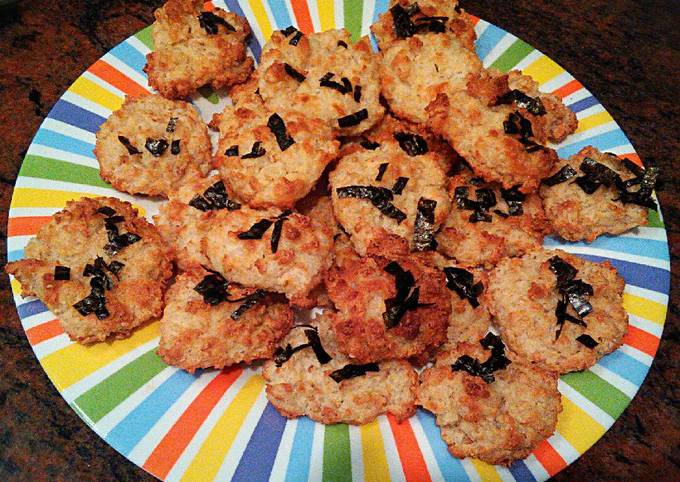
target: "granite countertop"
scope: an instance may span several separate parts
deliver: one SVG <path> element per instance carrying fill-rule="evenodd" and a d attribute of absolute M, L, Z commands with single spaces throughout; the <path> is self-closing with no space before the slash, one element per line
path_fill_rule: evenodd
<path fill-rule="evenodd" d="M 680 285 L 676 283 L 680 249 L 680 197 L 680 169 L 673 165 L 680 151 L 678 134 L 680 59 L 680 8 L 675 0 L 619 1 L 535 0 L 462 0 L 461 4 L 471 12 L 515 34 L 556 60 L 592 91 L 624 129 L 642 158 L 659 163 L 667 184 L 660 197 L 671 246 L 673 270 L 671 302 L 666 326 L 656 361 L 636 398 L 603 438 L 580 459 L 557 476 L 557 480 L 629 479 L 634 480 L 680 480 L 680 383 L 680 338 L 677 303 Z M 56 100 L 83 70 L 123 39 L 152 22 L 152 11 L 163 2 L 147 0 L 135 2 L 94 0 L 21 0 L 17 7 L 0 8 L 0 203 L 0 253 L 5 265 L 7 213 L 13 186 L 24 154 L 38 126 Z M 3 274 L 0 278 L 0 480 L 150 480 L 154 479 L 117 453 L 84 424 L 58 394 L 35 359 L 17 317 L 7 277 Z"/>

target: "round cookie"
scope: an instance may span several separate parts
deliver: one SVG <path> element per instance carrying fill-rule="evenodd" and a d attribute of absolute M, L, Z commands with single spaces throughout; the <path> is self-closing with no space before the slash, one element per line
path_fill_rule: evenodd
<path fill-rule="evenodd" d="M 443 439 L 452 455 L 459 458 L 474 457 L 491 464 L 509 465 L 514 461 L 526 458 L 538 444 L 553 434 L 562 408 L 560 394 L 557 388 L 557 375 L 531 367 L 514 358 L 503 368 L 504 362 L 500 361 L 502 350 L 493 347 L 501 340 L 492 336 L 482 339 L 491 350 L 482 346 L 480 342 L 459 344 L 452 349 L 439 354 L 435 365 L 421 373 L 421 382 L 418 389 L 417 403 L 434 414 Z M 470 359 L 476 359 L 484 368 L 495 364 L 497 369 L 492 371 L 493 380 L 488 383 L 481 377 L 462 369 L 453 370 L 453 366 L 470 365 Z M 487 362 L 491 358 L 493 363 Z"/>
<path fill-rule="evenodd" d="M 144 69 L 148 76 L 149 85 L 158 91 L 165 97 L 172 99 L 186 98 L 202 86 L 207 85 L 217 89 L 244 82 L 253 69 L 253 59 L 247 56 L 246 41 L 251 32 L 247 20 L 233 13 L 215 7 L 210 11 L 204 10 L 204 2 L 200 0 L 168 0 L 163 6 L 155 11 L 152 35 L 154 42 L 154 51 L 147 55 L 147 63 Z"/>
<path fill-rule="evenodd" d="M 394 261 L 369 256 L 362 258 L 345 248 L 336 254 L 336 263 L 328 273 L 326 284 L 329 295 L 338 311 L 333 320 L 333 330 L 341 351 L 361 363 L 416 357 L 431 352 L 445 341 L 448 321 L 451 311 L 450 296 L 445 287 L 446 281 L 443 273 L 420 262 L 414 258 L 404 258 Z"/>
<path fill-rule="evenodd" d="M 399 420 L 404 420 L 415 413 L 415 394 L 417 383 L 417 374 L 407 361 L 400 360 L 362 366 L 341 353 L 330 325 L 329 316 L 325 313 L 312 320 L 309 325 L 296 326 L 283 341 L 273 360 L 265 362 L 262 374 L 265 380 L 267 397 L 280 413 L 287 418 L 296 418 L 305 415 L 318 422 L 326 424 L 345 423 L 360 425 L 372 422 L 381 414 L 390 413 Z M 309 347 L 310 339 L 317 339 L 327 357 L 316 355 L 315 348 Z"/>
<path fill-rule="evenodd" d="M 5 270 L 20 281 L 24 296 L 38 296 L 59 319 L 64 330 L 72 340 L 84 343 L 103 341 L 110 336 L 126 338 L 134 328 L 148 320 L 160 316 L 163 308 L 163 293 L 172 274 L 171 260 L 155 227 L 142 218 L 130 204 L 114 198 L 82 198 L 77 201 L 69 201 L 64 209 L 54 215 L 28 244 L 25 250 L 25 259 L 8 264 Z"/>
<path fill-rule="evenodd" d="M 96 135 L 96 145 L 94 151 L 100 166 L 100 176 L 116 189 L 133 194 L 142 194 L 165 197 L 187 178 L 194 176 L 204 176 L 210 171 L 211 146 L 207 128 L 194 108 L 186 102 L 168 100 L 158 95 L 149 95 L 135 98 L 127 98 L 121 108 L 113 113 L 102 125 Z"/>
<path fill-rule="evenodd" d="M 496 183 L 486 183 L 483 179 L 476 177 L 467 169 L 463 169 L 459 174 L 451 178 L 449 184 L 449 191 L 453 199 L 452 207 L 437 236 L 438 250 L 465 266 L 482 266 L 490 268 L 503 258 L 519 256 L 530 250 L 541 246 L 544 235 L 550 232 L 550 227 L 546 219 L 540 197 L 536 194 L 523 194 L 517 190 L 504 190 Z"/>
<path fill-rule="evenodd" d="M 547 218 L 557 234 L 569 241 L 592 241 L 602 234 L 620 234 L 638 226 L 645 226 L 648 222 L 648 208 L 634 204 L 625 204 L 619 199 L 620 195 L 615 185 L 601 185 L 592 194 L 588 194 L 574 181 L 585 173 L 579 168 L 586 159 L 591 159 L 611 169 L 625 181 L 634 178 L 635 174 L 626 167 L 623 160 L 613 154 L 603 153 L 591 146 L 587 146 L 567 161 L 560 161 L 551 174 L 555 176 L 567 169 L 574 175 L 565 181 L 554 184 L 548 178 L 543 184 L 540 191 Z"/>
<path fill-rule="evenodd" d="M 329 176 L 334 211 L 337 219 L 351 237 L 352 243 L 360 255 L 371 253 L 388 256 L 408 254 L 409 250 L 426 250 L 434 248 L 434 233 L 445 219 L 450 208 L 450 200 L 446 188 L 447 179 L 437 155 L 429 151 L 423 138 L 416 135 L 405 134 L 400 143 L 394 138 L 385 140 L 373 149 L 363 148 L 342 158 Z"/>
<path fill-rule="evenodd" d="M 292 208 L 295 202 L 310 192 L 328 164 L 337 157 L 339 146 L 331 129 L 322 120 L 308 117 L 292 111 L 270 111 L 255 99 L 239 101 L 238 106 L 227 106 L 217 119 L 213 120 L 220 133 L 217 151 L 213 161 L 225 182 L 236 195 L 244 200 L 252 207 L 273 207 Z"/>
<path fill-rule="evenodd" d="M 219 275 L 199 268 L 179 275 L 166 294 L 166 306 L 160 324 L 160 340 L 158 354 L 166 363 L 192 372 L 200 368 L 222 368 L 242 362 L 250 362 L 271 357 L 278 343 L 288 332 L 293 324 L 293 313 L 282 296 L 268 294 L 260 290 L 248 289 L 228 282 Z"/>
<path fill-rule="evenodd" d="M 276 209 L 256 210 L 243 206 L 240 210 L 216 212 L 211 220 L 209 229 L 202 241 L 202 250 L 211 268 L 217 270 L 228 279 L 242 285 L 285 294 L 294 306 L 311 308 L 314 301 L 308 297 L 311 290 L 318 285 L 332 262 L 333 237 L 328 227 L 300 214 Z"/>
<path fill-rule="evenodd" d="M 305 35 L 291 27 L 282 31 L 276 31 L 264 47 L 258 71 L 260 93 L 268 108 L 275 111 L 295 110 L 304 115 L 322 119 L 329 127 L 343 136 L 359 134 L 368 129 L 382 118 L 384 111 L 379 99 L 380 91 L 377 59 L 372 52 L 367 36 L 353 44 L 349 32 L 343 29 Z"/>
<path fill-rule="evenodd" d="M 602 357 L 620 347 L 628 325 L 628 316 L 622 305 L 622 298 L 625 282 L 609 262 L 593 263 L 559 250 L 550 251 L 540 249 L 529 252 L 520 258 L 508 258 L 500 262 L 489 276 L 488 304 L 500 331 L 509 348 L 524 359 L 542 368 L 561 373 L 585 369 L 593 365 Z M 575 270 L 572 281 L 567 279 L 562 289 L 557 287 L 559 277 L 552 269 L 562 269 L 564 262 Z M 585 301 L 592 305 L 592 312 L 581 317 L 576 314 L 573 304 L 580 305 Z M 570 289 L 578 295 L 576 303 L 570 303 L 565 296 Z M 592 287 L 592 295 L 587 295 L 588 290 L 578 279 Z M 566 313 L 566 319 L 560 325 L 561 311 Z"/>

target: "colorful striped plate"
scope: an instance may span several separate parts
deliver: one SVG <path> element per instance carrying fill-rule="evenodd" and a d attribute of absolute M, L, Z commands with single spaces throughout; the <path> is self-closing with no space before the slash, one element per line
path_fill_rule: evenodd
<path fill-rule="evenodd" d="M 669 253 L 661 216 L 650 210 L 649 226 L 617 237 L 602 237 L 592 244 L 565 244 L 549 238 L 545 245 L 564 249 L 595 261 L 610 260 L 626 280 L 625 306 L 630 315 L 630 326 L 622 347 L 587 371 L 563 376 L 559 384 L 564 406 L 555 434 L 539 445 L 530 457 L 507 468 L 450 457 L 431 415 L 423 410 L 401 425 L 388 415 L 362 427 L 342 425 L 324 426 L 305 418 L 289 421 L 279 415 L 265 397 L 263 381 L 257 370 L 237 368 L 221 371 L 203 371 L 193 375 L 165 365 L 155 353 L 159 335 L 158 322 L 137 330 L 131 338 L 87 347 L 71 342 L 47 308 L 37 299 L 21 299 L 16 279 L 12 281 L 18 313 L 37 358 L 60 393 L 90 427 L 123 455 L 158 478 L 170 480 L 372 480 L 545 480 L 573 462 L 601 437 L 631 401 L 650 368 L 662 333 L 669 293 Z M 120 194 L 100 179 L 93 149 L 97 129 L 126 96 L 137 96 L 150 90 L 143 70 L 146 54 L 153 48 L 149 27 L 118 45 L 81 75 L 54 106 L 29 147 L 14 190 L 8 225 L 8 260 L 21 259 L 26 242 L 68 200 L 83 196 L 110 195 L 133 201 L 148 217 L 156 212 L 156 202 Z M 543 91 L 557 93 L 578 116 L 579 130 L 556 148 L 563 158 L 588 145 L 638 159 L 631 144 L 611 116 L 583 86 L 556 63 L 521 40 L 482 20 L 476 21 L 477 49 L 485 64 L 501 70 L 518 69 L 538 80 Z M 230 0 L 216 4 L 245 16 L 255 32 L 249 47 L 256 59 L 272 30 L 294 25 L 304 32 L 319 31 L 345 26 L 356 39 L 369 33 L 369 25 L 386 8 L 387 0 L 309 0 Z M 204 90 L 192 100 L 206 120 L 227 102 L 220 94 Z"/>

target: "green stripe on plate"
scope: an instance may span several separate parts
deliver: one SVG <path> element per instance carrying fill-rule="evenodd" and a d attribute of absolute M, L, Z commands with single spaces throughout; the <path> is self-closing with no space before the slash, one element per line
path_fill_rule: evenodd
<path fill-rule="evenodd" d="M 20 176 L 32 177 L 37 178 L 82 184 L 100 187 L 112 187 L 101 179 L 98 169 L 55 159 L 29 154 L 25 158 L 20 171 Z"/>
<path fill-rule="evenodd" d="M 363 6 L 363 0 L 344 0 L 344 20 L 345 28 L 351 33 L 352 41 L 357 42 L 361 37 L 362 24 Z"/>
<path fill-rule="evenodd" d="M 495 60 L 491 67 L 499 70 L 503 72 L 507 72 L 510 70 L 535 49 L 520 39 L 517 39 L 499 58 Z"/>
<path fill-rule="evenodd" d="M 203 86 L 198 89 L 198 92 L 207 100 L 213 104 L 218 104 L 219 100 L 218 96 L 210 86 Z"/>
<path fill-rule="evenodd" d="M 322 480 L 325 482 L 337 482 L 346 481 L 351 482 L 352 466 L 349 433 L 349 427 L 345 424 L 326 425 L 324 435 L 323 464 Z"/>
<path fill-rule="evenodd" d="M 147 46 L 150 50 L 154 50 L 154 44 L 152 36 L 152 27 L 151 25 L 136 33 L 135 37 Z"/>
<path fill-rule="evenodd" d="M 618 418 L 630 402 L 630 398 L 618 389 L 590 371 L 584 371 L 562 375 L 561 380 L 569 385 L 608 414 L 615 419 Z"/>
<path fill-rule="evenodd" d="M 156 347 L 146 353 L 125 366 L 77 398 L 75 403 L 93 422 L 97 422 L 142 386 L 168 366 L 156 355 Z"/>
<path fill-rule="evenodd" d="M 658 212 L 650 209 L 649 211 L 648 209 L 648 226 L 650 227 L 663 228 L 665 227 L 663 222 L 660 217 Z"/>

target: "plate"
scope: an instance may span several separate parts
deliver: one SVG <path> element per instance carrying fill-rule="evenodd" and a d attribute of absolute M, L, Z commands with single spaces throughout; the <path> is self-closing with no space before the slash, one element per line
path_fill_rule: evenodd
<path fill-rule="evenodd" d="M 341 424 L 325 426 L 304 418 L 286 421 L 267 401 L 259 370 L 236 368 L 190 374 L 164 364 L 155 353 L 159 337 L 159 322 L 147 324 L 128 338 L 87 347 L 71 342 L 51 313 L 38 299 L 21 299 L 17 280 L 11 280 L 14 297 L 24 330 L 39 362 L 63 398 L 98 435 L 131 461 L 162 480 L 372 480 L 544 480 L 565 468 L 597 441 L 623 412 L 641 385 L 654 358 L 663 329 L 668 301 L 670 268 L 667 239 L 660 212 L 649 211 L 649 225 L 617 237 L 600 237 L 593 244 L 568 243 L 548 237 L 546 247 L 557 247 L 595 261 L 610 260 L 626 281 L 624 303 L 631 322 L 622 347 L 586 371 L 562 376 L 558 384 L 564 407 L 554 435 L 540 444 L 528 458 L 507 468 L 450 456 L 430 413 L 422 410 L 401 425 L 392 416 L 382 416 L 373 423 L 359 427 Z M 8 226 L 8 261 L 22 259 L 24 246 L 43 224 L 69 200 L 85 196 L 114 196 L 133 202 L 148 218 L 158 210 L 156 202 L 119 193 L 100 179 L 93 149 L 97 129 L 128 95 L 137 96 L 149 90 L 143 69 L 146 55 L 153 47 L 150 28 L 146 28 L 115 47 L 85 71 L 56 103 L 34 137 L 22 165 L 11 202 Z M 476 18 L 477 50 L 485 65 L 502 70 L 519 69 L 539 82 L 542 91 L 557 93 L 579 118 L 579 130 L 556 148 L 560 157 L 568 157 L 587 145 L 639 160 L 623 131 L 587 89 L 549 58 L 512 34 Z M 305 33 L 347 27 L 355 40 L 369 33 L 369 25 L 387 8 L 387 0 L 369 1 L 230 0 L 214 4 L 247 17 L 254 34 L 248 47 L 256 59 L 272 31 L 292 24 Z M 205 121 L 229 102 L 222 93 L 204 89 L 192 99 Z"/>

